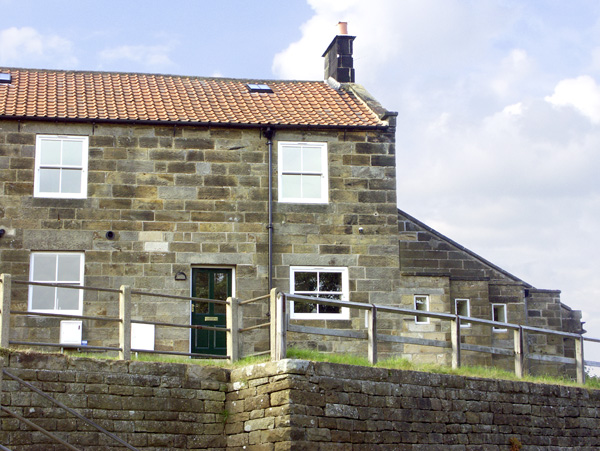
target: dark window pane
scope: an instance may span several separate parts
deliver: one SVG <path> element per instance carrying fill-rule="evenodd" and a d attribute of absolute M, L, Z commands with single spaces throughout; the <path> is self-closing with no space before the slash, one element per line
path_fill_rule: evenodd
<path fill-rule="evenodd" d="M 205 302 L 192 301 L 192 309 L 193 313 L 198 314 L 208 314 L 209 310 L 209 303 Z"/>
<path fill-rule="evenodd" d="M 338 292 L 342 291 L 342 274 L 338 272 L 332 273 L 321 272 L 319 279 L 319 291 L 330 292 Z"/>
<path fill-rule="evenodd" d="M 319 313 L 339 313 L 341 312 L 341 308 L 337 306 L 331 306 L 323 305 L 319 305 Z"/>
<path fill-rule="evenodd" d="M 209 274 L 205 272 L 198 271 L 194 271 L 195 276 L 194 285 L 195 290 L 194 291 L 193 297 L 203 298 L 205 299 L 209 298 Z"/>
<path fill-rule="evenodd" d="M 296 272 L 294 282 L 294 292 L 305 291 L 317 291 L 317 273 L 313 272 Z"/>
<path fill-rule="evenodd" d="M 226 300 L 228 296 L 228 273 L 214 273 L 214 295 L 213 299 Z"/>
<path fill-rule="evenodd" d="M 317 306 L 316 304 L 308 303 L 294 302 L 294 309 L 295 313 L 317 313 Z"/>

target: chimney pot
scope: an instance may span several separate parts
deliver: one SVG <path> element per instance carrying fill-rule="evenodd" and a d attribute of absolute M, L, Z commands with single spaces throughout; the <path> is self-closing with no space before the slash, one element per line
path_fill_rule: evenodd
<path fill-rule="evenodd" d="M 338 34 L 341 35 L 347 35 L 348 33 L 347 22 L 338 22 Z"/>

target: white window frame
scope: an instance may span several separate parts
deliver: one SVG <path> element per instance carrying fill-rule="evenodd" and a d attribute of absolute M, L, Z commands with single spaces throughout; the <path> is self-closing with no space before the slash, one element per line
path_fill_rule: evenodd
<path fill-rule="evenodd" d="M 507 304 L 501 303 L 496 303 L 492 304 L 492 321 L 507 323 Z M 503 318 L 497 318 L 495 313 L 497 307 L 501 307 L 502 309 L 503 314 Z M 494 326 L 493 329 L 494 332 L 506 332 L 508 328 L 505 328 Z"/>
<path fill-rule="evenodd" d="M 85 136 L 47 135 L 37 135 L 36 139 L 35 162 L 34 191 L 34 197 L 75 199 L 80 198 L 87 198 L 88 170 L 89 137 Z M 68 141 L 81 143 L 82 147 L 82 152 L 81 165 L 51 164 L 41 164 L 41 158 L 42 144 L 46 141 L 57 141 L 61 143 Z M 81 171 L 81 183 L 78 192 L 70 193 L 42 191 L 40 186 L 41 180 L 40 173 L 42 169 L 57 169 L 61 171 L 61 176 L 63 170 L 77 170 Z"/>
<path fill-rule="evenodd" d="M 30 281 L 35 282 L 57 283 L 83 286 L 84 280 L 85 256 L 83 252 L 32 252 L 30 256 Z M 57 313 L 71 315 L 82 315 L 83 307 L 83 290 L 76 290 L 78 294 L 78 309 L 59 309 L 58 304 L 59 300 L 58 296 L 59 292 L 59 288 L 54 287 L 54 309 L 33 309 L 33 299 L 35 286 L 30 285 L 28 299 L 28 311 L 32 312 L 47 313 Z M 34 277 L 36 256 L 53 256 L 57 259 L 56 272 L 52 280 L 36 280 Z M 58 273 L 58 257 L 67 255 L 75 255 L 79 257 L 79 278 L 59 280 Z M 72 289 L 67 290 L 72 291 Z"/>
<path fill-rule="evenodd" d="M 284 203 L 313 203 L 324 204 L 328 203 L 328 154 L 326 142 L 278 142 L 278 201 Z M 307 171 L 303 171 L 301 167 L 293 171 L 287 170 L 283 170 L 284 157 L 283 156 L 285 147 L 319 147 L 321 154 L 321 172 Z M 318 198 L 307 198 L 302 196 L 298 197 L 284 197 L 283 178 L 284 175 L 320 175 L 321 185 L 321 196 Z"/>
<path fill-rule="evenodd" d="M 341 273 L 342 277 L 342 290 L 339 292 L 341 301 L 349 301 L 349 287 L 348 268 L 344 267 L 329 267 L 307 266 L 290 266 L 290 294 L 309 295 L 306 293 L 295 293 L 295 273 L 300 272 L 318 272 L 329 273 L 334 272 Z M 296 313 L 294 307 L 294 302 L 290 301 L 290 318 L 293 319 L 341 320 L 345 320 L 349 319 L 349 308 L 342 307 L 339 313 Z"/>
<path fill-rule="evenodd" d="M 429 312 L 430 310 L 430 302 L 429 295 L 414 295 L 414 310 Z M 415 316 L 415 324 L 430 324 L 430 318 L 425 316 L 425 321 L 420 321 L 419 316 Z M 425 309 L 421 308 L 422 305 L 425 305 Z"/>
<path fill-rule="evenodd" d="M 457 314 L 461 316 L 465 316 L 469 317 L 471 316 L 470 307 L 470 299 L 466 298 L 456 298 L 455 301 L 455 314 Z M 466 305 L 466 315 L 463 315 L 459 313 L 458 303 L 465 303 Z M 470 328 L 472 323 L 468 322 L 462 322 L 461 320 L 461 328 Z"/>

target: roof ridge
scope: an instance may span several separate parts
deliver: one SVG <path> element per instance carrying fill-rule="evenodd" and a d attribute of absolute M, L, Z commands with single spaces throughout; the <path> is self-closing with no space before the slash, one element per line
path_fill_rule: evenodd
<path fill-rule="evenodd" d="M 55 69 L 31 68 L 4 66 L 0 66 L 0 73 L 6 70 L 11 71 L 44 72 L 47 73 L 73 73 L 88 74 L 111 75 L 132 75 L 148 77 L 149 76 L 162 77 L 183 78 L 203 80 L 235 81 L 246 82 L 258 82 L 267 83 L 271 82 L 278 83 L 311 83 L 328 84 L 323 80 L 280 79 L 262 78 L 248 78 L 226 77 L 208 76 L 181 74 L 158 73 L 150 72 L 137 72 L 115 71 L 90 70 L 78 69 Z"/>

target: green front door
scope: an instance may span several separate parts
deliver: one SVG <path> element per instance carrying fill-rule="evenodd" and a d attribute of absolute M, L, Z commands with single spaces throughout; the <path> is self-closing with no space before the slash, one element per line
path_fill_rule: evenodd
<path fill-rule="evenodd" d="M 192 268 L 192 297 L 206 299 L 225 300 L 232 295 L 232 270 L 217 268 Z M 226 355 L 226 333 L 209 330 L 192 329 L 192 353 L 219 355 Z M 201 325 L 226 328 L 226 312 L 225 305 L 198 301 L 192 301 L 192 325 Z"/>

